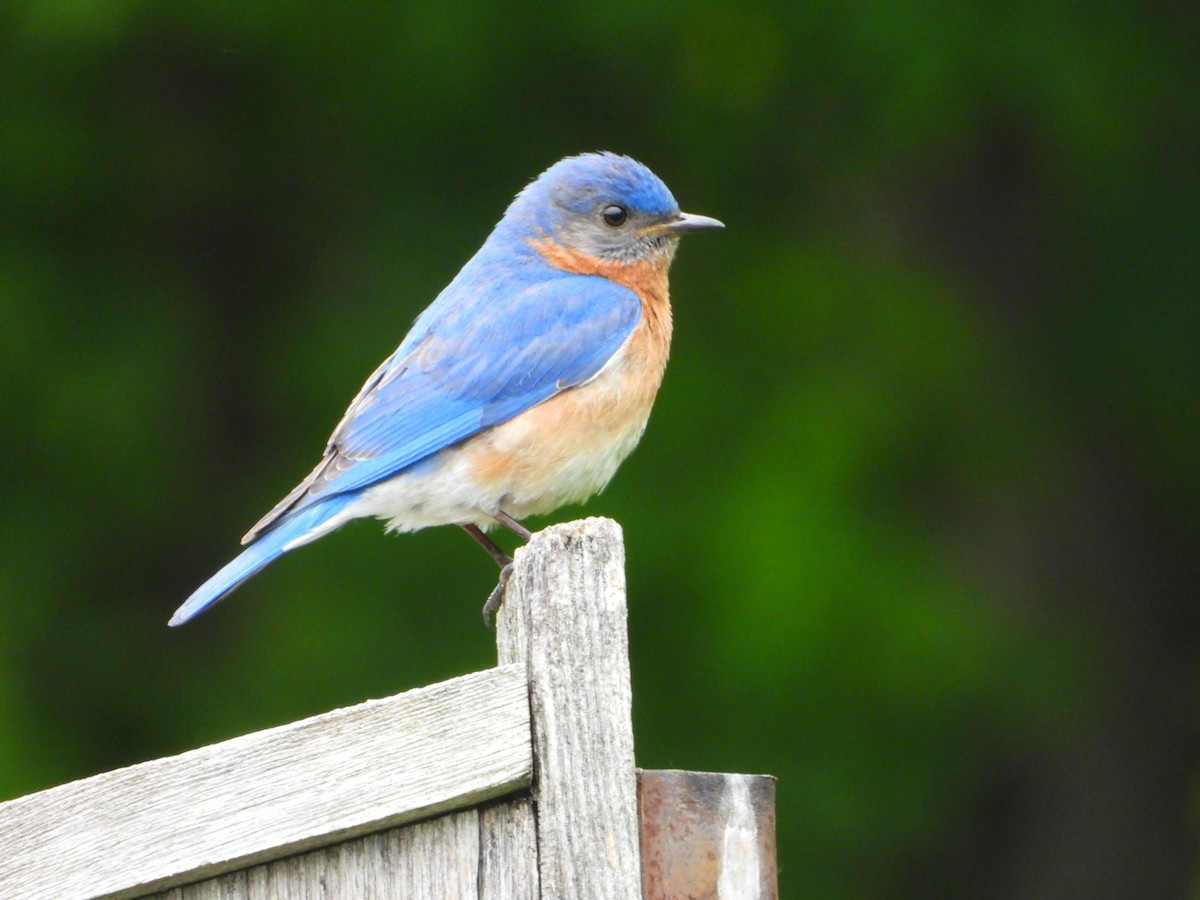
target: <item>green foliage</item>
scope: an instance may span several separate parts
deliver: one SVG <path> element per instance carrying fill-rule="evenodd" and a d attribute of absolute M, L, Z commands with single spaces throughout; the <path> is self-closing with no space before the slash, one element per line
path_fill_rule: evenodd
<path fill-rule="evenodd" d="M 627 531 L 639 764 L 778 774 L 780 861 L 787 896 L 1183 896 L 1194 881 L 1196 570 L 1200 228 L 1200 95 L 1196 21 L 1167 7 L 1102 4 L 586 4 L 550 15 L 496 3 L 296 5 L 126 2 L 10 5 L 0 15 L 0 407 L 8 435 L 0 539 L 0 795 L 9 796 L 487 666 L 494 651 L 476 615 L 495 573 L 470 542 L 446 529 L 393 539 L 362 523 L 281 561 L 181 633 L 163 627 L 179 600 L 237 550 L 237 537 L 305 473 L 360 382 L 485 236 L 515 190 L 563 154 L 604 147 L 641 158 L 667 181 L 685 209 L 723 218 L 727 231 L 688 240 L 674 269 L 677 334 L 668 377 L 643 445 L 589 512 L 616 517 Z"/>

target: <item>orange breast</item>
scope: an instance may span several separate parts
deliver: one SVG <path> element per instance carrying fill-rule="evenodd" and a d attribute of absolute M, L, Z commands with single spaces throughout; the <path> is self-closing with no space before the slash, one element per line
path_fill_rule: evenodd
<path fill-rule="evenodd" d="M 642 301 L 642 316 L 627 340 L 596 376 L 467 441 L 464 447 L 472 477 L 504 494 L 503 507 L 515 516 L 544 513 L 565 503 L 582 501 L 602 488 L 636 444 L 645 426 L 667 363 L 672 326 L 667 279 L 668 259 L 622 263 L 603 262 L 545 239 L 537 244 L 538 251 L 556 267 L 572 273 L 601 275 L 634 291 Z"/>

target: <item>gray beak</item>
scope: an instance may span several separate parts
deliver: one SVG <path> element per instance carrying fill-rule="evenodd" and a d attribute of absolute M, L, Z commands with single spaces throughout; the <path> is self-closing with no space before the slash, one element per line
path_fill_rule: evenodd
<path fill-rule="evenodd" d="M 680 213 L 677 219 L 667 223 L 662 226 L 665 231 L 676 235 L 693 232 L 720 229 L 724 228 L 724 224 L 717 219 L 701 215 L 684 213 Z"/>

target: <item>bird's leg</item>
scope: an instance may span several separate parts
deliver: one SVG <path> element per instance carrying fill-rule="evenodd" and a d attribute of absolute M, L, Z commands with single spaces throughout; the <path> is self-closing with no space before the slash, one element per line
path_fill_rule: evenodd
<path fill-rule="evenodd" d="M 501 569 L 497 585 L 490 594 L 482 609 L 482 616 L 486 626 L 491 627 L 491 617 L 501 604 L 508 581 L 511 577 L 513 560 L 500 546 L 493 541 L 477 526 L 471 523 L 459 523 L 461 528 L 477 542 L 492 558 Z"/>
<path fill-rule="evenodd" d="M 527 541 L 531 538 L 532 534 L 524 525 L 506 513 L 502 510 L 497 510 L 493 515 L 494 519 L 513 533 L 520 537 L 523 541 Z"/>
<path fill-rule="evenodd" d="M 512 563 L 512 558 L 498 545 L 493 541 L 477 526 L 471 523 L 460 523 L 460 527 L 486 551 L 501 569 Z"/>
<path fill-rule="evenodd" d="M 500 567 L 500 573 L 497 585 L 490 594 L 482 610 L 483 621 L 490 627 L 492 616 L 502 603 L 508 582 L 512 574 L 512 558 L 477 526 L 471 523 L 459 523 L 461 527 L 487 552 Z M 528 540 L 532 533 L 518 521 L 500 509 L 492 515 L 498 522 L 523 540 Z"/>

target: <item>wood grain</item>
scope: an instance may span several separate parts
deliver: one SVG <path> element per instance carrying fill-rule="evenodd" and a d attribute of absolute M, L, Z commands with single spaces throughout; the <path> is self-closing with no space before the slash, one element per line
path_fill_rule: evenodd
<path fill-rule="evenodd" d="M 452 809 L 462 808 L 527 787 L 531 773 L 529 709 L 523 668 L 511 664 L 184 753 L 104 774 L 0 804 L 0 897 L 60 900 L 89 897 L 130 897 L 339 841 Z"/>
<path fill-rule="evenodd" d="M 599 900 L 636 900 L 641 892 L 627 633 L 623 542 L 619 526 L 611 520 L 594 518 L 552 526 L 534 536 L 526 546 L 517 550 L 514 573 L 498 618 L 500 658 L 503 663 L 526 660 L 534 731 L 535 780 L 533 785 L 542 898 L 595 898 Z"/>
<path fill-rule="evenodd" d="M 55 788 L 0 805 L 0 899 L 147 898 L 151 900 L 241 900 L 444 897 L 468 900 L 634 900 L 642 895 L 626 620 L 624 553 L 620 528 L 610 520 L 590 519 L 546 528 L 518 552 L 498 626 L 499 668 Z M 738 793 L 729 795 L 728 859 L 745 859 L 753 832 Z M 737 895 L 754 867 L 721 868 L 718 884 Z"/>

